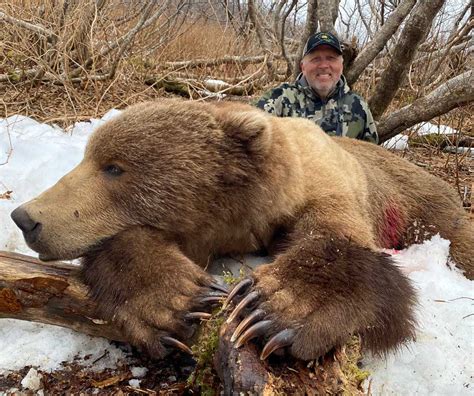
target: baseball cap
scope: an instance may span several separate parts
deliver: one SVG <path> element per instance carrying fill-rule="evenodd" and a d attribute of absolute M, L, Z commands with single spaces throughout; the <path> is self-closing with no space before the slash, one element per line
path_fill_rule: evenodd
<path fill-rule="evenodd" d="M 342 55 L 341 45 L 337 37 L 333 34 L 329 32 L 319 32 L 310 36 L 307 41 L 303 51 L 303 57 L 305 56 L 316 48 L 321 45 L 328 45 L 335 49 L 338 53 Z"/>

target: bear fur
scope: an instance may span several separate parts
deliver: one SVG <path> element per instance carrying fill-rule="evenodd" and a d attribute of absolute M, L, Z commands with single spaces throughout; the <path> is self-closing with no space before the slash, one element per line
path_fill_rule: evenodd
<path fill-rule="evenodd" d="M 207 304 L 222 296 L 204 269 L 213 257 L 265 249 L 274 255 L 274 262 L 258 268 L 251 276 L 251 285 L 236 296 L 236 300 L 247 296 L 235 316 L 252 315 L 248 321 L 254 334 L 266 338 L 277 336 L 272 345 L 286 346 L 293 355 L 302 359 L 312 359 L 343 343 L 353 334 L 360 334 L 365 345 L 376 353 L 382 353 L 413 338 L 415 325 L 413 311 L 416 298 L 412 287 L 390 256 L 381 252 L 381 248 L 400 248 L 411 242 L 410 235 L 439 233 L 451 241 L 451 254 L 458 265 L 471 280 L 474 274 L 471 248 L 474 244 L 473 228 L 454 191 L 448 184 L 385 150 L 372 144 L 345 138 L 331 138 L 312 122 L 299 118 L 276 118 L 244 104 L 210 104 L 165 100 L 134 105 L 95 131 L 88 142 L 83 161 L 53 187 L 11 213 L 30 247 L 38 252 L 41 260 L 83 258 L 82 275 L 103 316 L 117 324 L 134 344 L 146 347 L 155 357 L 164 356 L 170 337 L 186 342 L 192 335 L 192 314 L 206 309 Z"/>

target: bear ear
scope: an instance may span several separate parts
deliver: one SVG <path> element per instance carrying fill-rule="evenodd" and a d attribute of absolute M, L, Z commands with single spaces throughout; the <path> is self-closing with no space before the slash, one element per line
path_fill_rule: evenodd
<path fill-rule="evenodd" d="M 254 154 L 264 155 L 269 152 L 272 140 L 272 128 L 270 116 L 262 111 L 254 108 L 248 105 L 237 104 L 231 105 L 227 104 L 222 106 L 218 106 L 215 115 L 217 122 L 227 136 L 238 143 L 239 145 L 244 146 L 249 153 Z"/>

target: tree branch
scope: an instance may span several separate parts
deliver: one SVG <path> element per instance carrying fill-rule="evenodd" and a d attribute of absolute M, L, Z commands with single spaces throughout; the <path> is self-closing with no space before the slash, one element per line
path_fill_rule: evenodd
<path fill-rule="evenodd" d="M 376 87 L 374 95 L 370 98 L 369 103 L 372 113 L 375 119 L 379 119 L 394 97 L 403 81 L 409 67 L 413 60 L 418 47 L 429 31 L 432 21 L 446 0 L 426 0 L 418 3 L 414 8 L 402 31 L 399 39 L 393 51 L 392 59 L 384 71 L 379 82 Z"/>
<path fill-rule="evenodd" d="M 278 17 L 281 19 L 280 26 L 276 20 L 274 24 L 276 30 L 275 31 L 278 36 L 278 40 L 280 45 L 281 51 L 281 56 L 285 59 L 287 67 L 286 70 L 286 77 L 291 76 L 293 67 L 291 57 L 287 54 L 285 42 L 285 28 L 287 19 L 289 15 L 296 5 L 298 0 L 291 0 L 291 4 L 287 8 L 283 15 Z M 280 13 L 282 11 L 280 8 Z"/>
<path fill-rule="evenodd" d="M 413 65 L 418 65 L 429 61 L 433 61 L 440 58 L 440 57 L 444 56 L 445 52 L 445 48 L 441 48 L 434 52 L 423 55 L 413 61 Z M 464 52 L 467 57 L 474 51 L 474 45 L 471 45 L 467 42 L 450 47 L 450 53 L 455 54 L 460 52 Z"/>
<path fill-rule="evenodd" d="M 474 25 L 474 19 L 468 22 L 461 31 L 452 38 L 451 42 L 449 42 L 434 64 L 429 67 L 430 74 L 435 74 L 434 72 L 440 69 L 444 63 L 446 59 L 452 51 L 451 51 L 460 38 L 465 37 L 465 35 L 469 33 L 472 29 Z M 439 74 L 442 75 L 442 73 Z"/>
<path fill-rule="evenodd" d="M 166 68 L 170 68 L 174 70 L 191 67 L 207 67 L 228 64 L 236 63 L 244 66 L 247 64 L 253 64 L 262 62 L 266 57 L 263 55 L 256 56 L 225 56 L 221 58 L 207 59 L 197 59 L 185 61 L 165 62 L 159 65 Z"/>
<path fill-rule="evenodd" d="M 424 97 L 418 99 L 411 104 L 400 109 L 382 118 L 378 124 L 377 128 L 381 143 L 385 141 L 412 126 L 424 121 L 427 121 L 440 115 L 444 114 L 453 109 L 474 100 L 474 71 L 470 70 L 449 80 Z"/>
<path fill-rule="evenodd" d="M 257 17 L 257 13 L 255 4 L 254 0 L 248 0 L 248 12 L 249 18 L 255 29 L 256 34 L 261 47 L 266 55 L 267 55 L 266 60 L 267 67 L 271 78 L 276 74 L 272 61 L 273 55 L 265 40 L 264 34 L 260 22 Z"/>
<path fill-rule="evenodd" d="M 389 17 L 388 17 L 383 26 L 375 35 L 369 44 L 362 50 L 353 63 L 350 69 L 345 71 L 345 75 L 350 86 L 355 83 L 364 70 L 375 58 L 382 50 L 388 41 L 395 33 L 402 22 L 410 12 L 416 3 L 416 0 L 403 0 L 402 2 Z"/>
<path fill-rule="evenodd" d="M 77 68 L 72 72 L 70 73 L 69 77 L 72 78 L 76 77 L 80 74 L 82 70 L 86 69 L 92 65 L 95 59 L 99 58 L 104 57 L 117 48 L 131 41 L 139 31 L 144 30 L 159 18 L 170 2 L 170 0 L 168 0 L 163 4 L 162 4 L 156 12 L 152 16 L 148 18 L 148 13 L 149 7 L 151 7 L 156 3 L 153 1 L 149 1 L 147 7 L 143 10 L 144 13 L 140 19 L 134 27 L 130 29 L 130 31 L 115 42 L 106 46 L 97 56 L 88 58 L 82 66 Z M 61 77 L 66 78 L 66 75 Z"/>
<path fill-rule="evenodd" d="M 42 26 L 32 24 L 12 17 L 8 15 L 1 11 L 0 12 L 0 20 L 3 20 L 11 24 L 16 25 L 34 32 L 44 35 L 50 42 L 53 37 L 56 37 L 56 34 Z"/>

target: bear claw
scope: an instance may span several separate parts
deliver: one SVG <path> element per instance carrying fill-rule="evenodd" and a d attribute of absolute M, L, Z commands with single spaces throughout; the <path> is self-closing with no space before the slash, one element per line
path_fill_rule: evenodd
<path fill-rule="evenodd" d="M 172 337 L 166 336 L 162 336 L 161 339 L 162 343 L 166 345 L 171 346 L 191 355 L 193 355 L 193 353 L 191 349 L 186 345 L 180 341 Z"/>
<path fill-rule="evenodd" d="M 295 336 L 295 329 L 284 329 L 275 335 L 267 342 L 262 351 L 260 357 L 261 360 L 265 360 L 268 356 L 278 349 L 291 345 L 293 343 Z"/>
<path fill-rule="evenodd" d="M 235 297 L 238 294 L 249 288 L 253 285 L 253 280 L 250 278 L 246 278 L 238 283 L 232 290 L 229 294 L 226 300 L 223 305 L 223 308 L 226 308 Z"/>
<path fill-rule="evenodd" d="M 191 312 L 186 314 L 185 315 L 185 319 L 189 319 L 193 320 L 195 319 L 206 320 L 211 318 L 212 316 L 212 314 L 205 312 Z"/>
<path fill-rule="evenodd" d="M 239 338 L 235 344 L 235 348 L 239 348 L 243 345 L 248 341 L 252 339 L 263 335 L 269 330 L 273 323 L 271 320 L 264 320 L 254 324 L 243 333 Z"/>
<path fill-rule="evenodd" d="M 261 319 L 263 319 L 266 314 L 262 309 L 258 309 L 254 311 L 250 314 L 250 315 L 243 319 L 241 323 L 238 325 L 233 334 L 231 338 L 231 342 L 235 342 L 246 329 L 255 322 Z"/>
<path fill-rule="evenodd" d="M 204 304 L 206 304 L 211 303 L 209 304 L 219 303 L 223 301 L 223 298 L 226 296 L 212 295 L 208 295 L 199 299 L 199 303 Z"/>
<path fill-rule="evenodd" d="M 252 302 L 258 298 L 260 294 L 258 291 L 252 291 L 246 296 L 240 302 L 234 309 L 232 313 L 229 316 L 226 322 L 229 324 L 230 323 Z"/>
<path fill-rule="evenodd" d="M 228 288 L 224 285 L 222 285 L 216 282 L 211 282 L 210 285 L 211 288 L 216 290 L 219 291 L 223 292 L 227 296 L 229 292 Z"/>
<path fill-rule="evenodd" d="M 231 342 L 234 342 L 235 347 L 239 348 L 249 341 L 255 338 L 265 336 L 275 325 L 274 320 L 265 319 L 267 312 L 260 308 L 257 308 L 243 319 L 238 325 L 231 337 Z M 230 292 L 224 305 L 225 306 L 233 301 L 237 295 L 250 291 L 237 305 L 230 314 L 226 321 L 229 324 L 234 320 L 247 308 L 261 296 L 261 292 L 249 289 L 255 284 L 253 278 L 246 278 L 235 286 L 233 290 Z M 295 339 L 296 330 L 291 328 L 286 328 L 271 337 L 267 343 L 265 344 L 260 356 L 260 360 L 265 360 L 270 355 L 278 349 L 292 345 Z"/>

